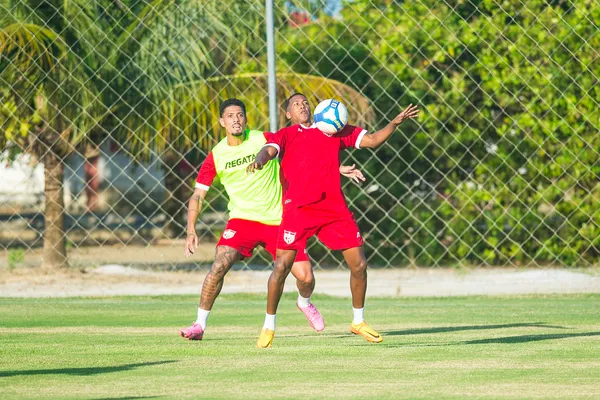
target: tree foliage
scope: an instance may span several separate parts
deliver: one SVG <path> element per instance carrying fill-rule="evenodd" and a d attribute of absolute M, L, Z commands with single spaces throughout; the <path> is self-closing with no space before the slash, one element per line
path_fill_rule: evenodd
<path fill-rule="evenodd" d="M 348 193 L 361 213 L 360 224 L 371 233 L 368 241 L 373 248 L 372 260 L 379 263 L 434 265 L 459 263 L 493 265 L 544 263 L 587 265 L 597 262 L 600 250 L 599 176 L 600 114 L 598 109 L 600 66 L 598 62 L 600 4 L 587 0 L 563 2 L 528 0 L 522 2 L 480 1 L 419 1 L 415 3 L 358 0 L 346 3 L 342 20 L 322 19 L 294 34 L 286 33 L 282 61 L 297 72 L 321 74 L 350 84 L 374 101 L 380 127 L 403 106 L 417 102 L 425 111 L 419 123 L 401 127 L 395 137 L 372 157 L 360 153 L 351 156 L 363 162 L 373 180 L 376 176 L 381 188 L 369 195 L 350 187 Z"/>

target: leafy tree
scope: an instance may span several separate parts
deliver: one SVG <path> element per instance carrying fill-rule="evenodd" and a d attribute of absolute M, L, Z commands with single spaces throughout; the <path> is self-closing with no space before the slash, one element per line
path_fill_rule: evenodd
<path fill-rule="evenodd" d="M 379 183 L 379 188 L 369 195 L 351 186 L 347 189 L 371 245 L 371 260 L 377 263 L 436 265 L 465 263 L 481 265 L 538 264 L 588 265 L 596 262 L 599 254 L 598 155 L 600 117 L 597 86 L 600 64 L 594 61 L 600 42 L 596 27 L 600 8 L 594 1 L 552 2 L 533 0 L 517 3 L 493 1 L 461 2 L 420 1 L 407 6 L 401 2 L 356 0 L 345 4 L 341 20 L 322 19 L 308 26 L 281 32 L 287 42 L 281 52 L 281 61 L 295 71 L 331 77 L 351 85 L 373 101 L 380 124 L 410 102 L 426 107 L 419 125 L 402 127 L 389 144 L 373 154 L 353 154 Z"/>

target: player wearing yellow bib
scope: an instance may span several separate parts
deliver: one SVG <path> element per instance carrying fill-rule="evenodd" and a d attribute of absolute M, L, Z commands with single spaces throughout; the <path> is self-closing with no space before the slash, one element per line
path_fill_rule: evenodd
<path fill-rule="evenodd" d="M 215 260 L 203 283 L 197 319 L 193 325 L 180 331 L 181 336 L 193 340 L 202 340 L 208 317 L 215 300 L 222 288 L 224 277 L 234 263 L 251 256 L 254 248 L 261 245 L 275 258 L 277 240 L 282 214 L 282 187 L 280 181 L 280 169 L 278 163 L 270 163 L 254 175 L 245 173 L 247 166 L 254 161 L 255 156 L 271 137 L 271 133 L 246 129 L 246 111 L 244 103 L 236 99 L 228 99 L 220 105 L 220 125 L 225 128 L 227 136 L 213 148 L 200 168 L 194 193 L 189 202 L 187 235 L 185 253 L 188 258 L 198 246 L 198 239 L 195 229 L 195 223 L 200 212 L 202 203 L 214 179 L 218 176 L 229 197 L 228 207 L 230 219 L 216 247 Z M 304 242 L 303 251 L 298 252 L 291 271 L 296 278 L 299 295 L 297 303 L 298 308 L 304 313 L 311 326 L 317 331 L 324 330 L 324 320 L 314 305 L 310 303 L 310 297 L 314 289 L 314 277 Z M 361 173 L 353 167 L 339 167 L 343 175 L 355 179 L 362 177 Z M 275 327 L 275 316 L 269 323 Z"/>

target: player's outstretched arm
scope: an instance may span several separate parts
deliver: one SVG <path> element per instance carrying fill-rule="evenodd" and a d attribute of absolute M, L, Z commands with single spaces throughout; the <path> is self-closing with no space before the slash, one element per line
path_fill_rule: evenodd
<path fill-rule="evenodd" d="M 353 180 L 357 183 L 364 182 L 366 179 L 360 170 L 356 168 L 355 164 L 354 164 L 350 166 L 340 166 L 339 170 L 341 174 L 342 175 L 348 178 Z"/>
<path fill-rule="evenodd" d="M 253 173 L 257 170 L 261 170 L 265 164 L 277 156 L 278 150 L 274 147 L 269 145 L 265 145 L 259 152 L 256 156 L 254 162 L 250 164 L 247 168 L 247 173 Z"/>
<path fill-rule="evenodd" d="M 187 234 L 185 246 L 185 253 L 186 257 L 190 256 L 198 246 L 198 237 L 195 230 L 196 221 L 200 213 L 203 201 L 207 193 L 205 189 L 196 188 L 193 193 L 189 201 L 187 223 Z"/>
<path fill-rule="evenodd" d="M 411 104 L 382 129 L 372 134 L 364 135 L 359 146 L 361 148 L 377 148 L 386 141 L 387 141 L 398 125 L 409 119 L 412 119 L 418 117 L 419 111 L 418 106 L 414 106 Z"/>

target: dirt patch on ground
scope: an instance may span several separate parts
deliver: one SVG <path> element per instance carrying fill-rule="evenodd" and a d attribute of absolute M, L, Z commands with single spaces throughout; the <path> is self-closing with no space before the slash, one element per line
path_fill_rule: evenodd
<path fill-rule="evenodd" d="M 151 245 L 143 245 L 123 244 L 68 248 L 68 255 L 71 266 L 77 268 L 87 268 L 111 264 L 130 265 L 142 267 L 146 266 L 155 268 L 170 269 L 181 266 L 199 264 L 211 263 L 214 257 L 215 243 L 200 243 L 192 259 L 186 259 L 184 252 L 185 239 L 157 241 Z M 24 259 L 19 262 L 19 266 L 28 267 L 40 267 L 43 253 L 43 248 L 31 248 L 24 253 Z M 0 255 L 0 268 L 9 258 L 9 250 L 1 250 Z"/>
<path fill-rule="evenodd" d="M 499 269 L 463 271 L 444 269 L 378 269 L 369 271 L 368 296 L 444 296 L 541 294 L 564 293 L 600 293 L 600 271 L 596 269 L 579 271 L 548 269 L 519 270 L 513 269 Z M 206 271 L 176 271 L 158 272 L 113 265 L 63 272 L 51 272 L 29 268 L 17 268 L 12 271 L 0 268 L 0 297 L 55 297 L 135 295 L 199 294 Z M 226 278 L 222 293 L 265 293 L 269 271 L 231 271 Z M 315 270 L 317 283 L 315 292 L 337 296 L 350 296 L 348 270 Z M 285 289 L 288 293 L 295 291 L 295 282 L 291 276 L 287 281 Z"/>

